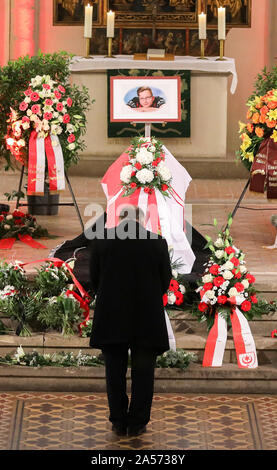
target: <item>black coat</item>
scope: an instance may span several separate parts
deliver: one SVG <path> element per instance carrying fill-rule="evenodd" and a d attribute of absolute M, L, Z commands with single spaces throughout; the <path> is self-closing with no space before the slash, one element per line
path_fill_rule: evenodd
<path fill-rule="evenodd" d="M 156 239 L 150 239 L 151 232 L 145 230 L 136 222 L 130 221 L 137 234 L 140 229 L 144 235 L 144 239 L 133 239 L 129 238 L 122 240 L 117 236 L 113 239 L 108 239 L 112 229 L 106 230 L 104 239 L 95 238 L 90 244 L 90 277 L 92 289 L 97 295 L 90 343 L 90 347 L 102 349 L 104 345 L 123 343 L 154 349 L 159 355 L 169 349 L 169 344 L 162 296 L 168 289 L 172 275 L 167 243 L 165 239 L 156 235 Z"/>

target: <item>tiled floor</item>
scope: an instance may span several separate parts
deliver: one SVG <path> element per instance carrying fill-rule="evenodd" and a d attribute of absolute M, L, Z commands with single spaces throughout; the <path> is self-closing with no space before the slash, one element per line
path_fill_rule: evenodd
<path fill-rule="evenodd" d="M 117 437 L 111 430 L 111 424 L 108 420 L 108 411 L 106 395 L 101 393 L 88 395 L 83 393 L 17 393 L 0 393 L 0 450 L 112 450 L 168 449 L 189 450 L 275 450 L 277 446 L 277 396 L 245 395 L 190 395 L 166 394 L 154 395 L 151 419 L 146 433 L 138 437 Z"/>

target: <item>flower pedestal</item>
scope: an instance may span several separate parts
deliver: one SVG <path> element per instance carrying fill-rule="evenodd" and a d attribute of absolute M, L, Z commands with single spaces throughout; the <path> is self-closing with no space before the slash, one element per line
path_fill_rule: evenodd
<path fill-rule="evenodd" d="M 50 194 L 49 190 L 49 186 L 46 182 L 44 185 L 44 195 L 40 196 L 33 196 L 27 195 L 28 207 L 28 212 L 32 215 L 57 215 L 58 213 L 59 198 L 60 194 Z"/>

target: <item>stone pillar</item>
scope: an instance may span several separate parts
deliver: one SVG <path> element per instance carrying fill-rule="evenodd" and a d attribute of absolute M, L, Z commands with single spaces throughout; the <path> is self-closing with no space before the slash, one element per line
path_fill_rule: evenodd
<path fill-rule="evenodd" d="M 10 57 L 10 8 L 11 0 L 2 0 L 1 5 L 0 26 L 1 36 L 0 59 L 0 66 L 4 66 L 8 61 Z"/>
<path fill-rule="evenodd" d="M 11 20 L 10 22 L 11 26 L 10 43 L 11 59 L 14 60 L 21 56 L 24 56 L 28 54 L 31 56 L 36 54 L 38 49 L 38 24 L 39 0 L 11 0 Z"/>

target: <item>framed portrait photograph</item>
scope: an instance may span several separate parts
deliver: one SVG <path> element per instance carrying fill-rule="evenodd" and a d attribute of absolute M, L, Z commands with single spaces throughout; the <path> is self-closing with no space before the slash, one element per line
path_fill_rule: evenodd
<path fill-rule="evenodd" d="M 180 76 L 145 77 L 137 76 L 114 76 L 110 78 L 110 122 L 173 122 L 181 121 L 181 81 Z"/>

